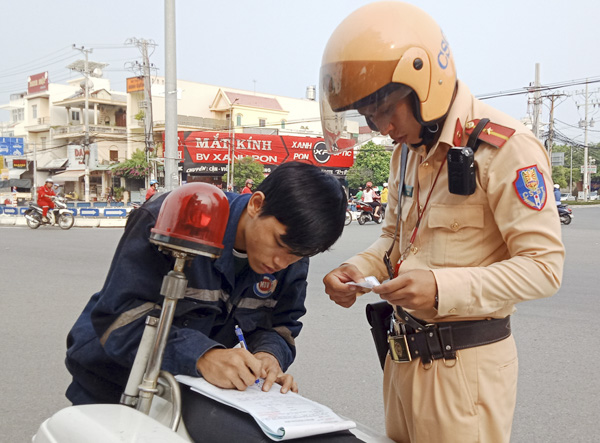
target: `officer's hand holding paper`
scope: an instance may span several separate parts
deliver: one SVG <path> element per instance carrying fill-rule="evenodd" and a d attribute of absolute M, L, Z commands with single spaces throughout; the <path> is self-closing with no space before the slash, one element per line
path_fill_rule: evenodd
<path fill-rule="evenodd" d="M 365 280 L 364 276 L 355 265 L 349 264 L 343 264 L 326 275 L 323 280 L 327 293 L 332 301 L 343 307 L 349 308 L 354 304 L 358 295 L 368 291 L 360 287 L 350 283 L 361 282 Z"/>
<path fill-rule="evenodd" d="M 429 270 L 423 270 L 416 269 L 405 272 L 400 272 L 398 276 L 391 280 L 385 282 L 378 286 L 373 288 L 373 292 L 377 293 L 381 298 L 394 305 L 398 305 L 410 309 L 430 309 L 434 307 L 437 288 L 435 277 L 433 273 Z"/>

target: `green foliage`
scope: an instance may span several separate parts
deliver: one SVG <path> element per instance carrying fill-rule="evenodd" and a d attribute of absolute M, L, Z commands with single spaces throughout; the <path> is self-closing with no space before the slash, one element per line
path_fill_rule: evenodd
<path fill-rule="evenodd" d="M 145 117 L 145 112 L 143 110 L 139 110 L 134 116 L 134 119 L 140 121 L 144 119 Z"/>
<path fill-rule="evenodd" d="M 113 194 L 115 201 L 122 201 L 123 197 L 123 194 L 125 190 L 125 188 L 121 187 L 114 187 L 113 190 Z"/>
<path fill-rule="evenodd" d="M 378 145 L 371 141 L 362 146 L 355 159 L 354 165 L 348 171 L 347 178 L 348 184 L 351 189 L 356 189 L 360 186 L 364 186 L 367 181 L 372 181 L 376 187 L 389 180 L 389 165 L 391 156 L 391 152 L 385 150 L 382 145 Z"/>
<path fill-rule="evenodd" d="M 259 162 L 253 159 L 249 155 L 240 159 L 235 159 L 234 172 L 233 185 L 240 191 L 245 185 L 245 181 L 249 178 L 254 181 L 254 190 L 264 179 L 264 166 Z M 221 178 L 225 184 L 227 180 L 227 173 Z"/>
<path fill-rule="evenodd" d="M 576 183 L 582 180 L 581 168 L 584 164 L 584 149 L 581 147 L 572 147 L 572 159 L 573 163 L 572 174 L 573 183 Z M 564 152 L 564 162 L 565 176 L 567 187 L 570 180 L 571 168 L 571 146 L 565 145 L 554 145 L 551 152 Z M 594 158 L 600 170 L 600 145 L 590 145 L 588 151 L 588 157 Z M 600 182 L 600 173 L 595 174 L 591 174 L 591 180 L 595 182 Z M 554 169 L 557 167 L 553 167 L 553 179 L 554 177 Z"/>
<path fill-rule="evenodd" d="M 570 170 L 562 166 L 553 166 L 552 169 L 552 177 L 554 184 L 558 184 L 562 188 L 568 188 L 569 184 L 570 176 Z"/>
<path fill-rule="evenodd" d="M 149 174 L 149 165 L 146 159 L 146 156 L 144 151 L 138 149 L 132 154 L 132 158 L 124 161 L 115 165 L 111 168 L 114 176 L 137 179 L 144 178 Z"/>

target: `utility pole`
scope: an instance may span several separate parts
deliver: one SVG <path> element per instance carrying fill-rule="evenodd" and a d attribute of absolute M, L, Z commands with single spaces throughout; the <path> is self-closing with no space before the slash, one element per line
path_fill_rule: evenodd
<path fill-rule="evenodd" d="M 588 84 L 586 78 L 585 101 L 585 113 L 584 136 L 584 168 L 583 181 L 584 201 L 587 202 L 588 200 L 588 190 L 589 186 L 588 179 L 588 126 Z"/>
<path fill-rule="evenodd" d="M 32 194 L 33 201 L 37 201 L 37 190 L 38 186 L 37 179 L 37 144 L 35 141 L 33 144 L 33 188 L 34 190 Z"/>
<path fill-rule="evenodd" d="M 153 128 L 153 112 L 151 90 L 151 77 L 150 70 L 152 66 L 149 61 L 148 47 L 156 47 L 156 43 L 151 40 L 140 39 L 134 38 L 130 38 L 124 43 L 137 46 L 142 55 L 142 66 L 137 61 L 132 67 L 133 70 L 141 71 L 144 81 L 144 99 L 145 105 L 144 118 L 145 144 L 146 160 L 151 170 L 150 175 L 146 176 L 146 188 L 149 188 L 149 182 L 151 178 L 156 178 L 156 163 L 150 161 L 150 154 L 154 151 Z"/>
<path fill-rule="evenodd" d="M 85 80 L 84 90 L 85 98 L 84 123 L 84 163 L 85 167 L 84 182 L 84 200 L 89 203 L 90 199 L 90 180 L 89 159 L 90 155 L 89 140 L 89 117 L 88 113 L 89 101 L 89 82 L 90 84 L 89 75 L 90 77 L 88 54 L 94 51 L 91 49 L 85 49 L 82 45 L 79 49 L 74 43 L 72 48 L 79 51 L 85 56 L 84 67 L 82 72 Z"/>
<path fill-rule="evenodd" d="M 84 61 L 79 60 L 67 66 L 68 69 L 75 70 L 82 73 L 84 77 L 84 84 L 83 86 L 85 99 L 84 110 L 84 139 L 83 143 L 84 149 L 84 157 L 85 173 L 84 177 L 85 197 L 85 201 L 89 203 L 90 197 L 90 147 L 89 124 L 89 116 L 88 112 L 89 104 L 89 88 L 93 86 L 90 79 L 90 76 L 102 77 L 102 69 L 108 64 L 102 63 L 92 62 L 88 60 L 88 55 L 94 51 L 83 47 L 77 47 L 74 43 L 72 48 L 79 51 L 85 56 Z"/>
<path fill-rule="evenodd" d="M 229 159 L 228 163 L 227 180 L 227 191 L 233 192 L 234 184 L 234 172 L 235 150 L 235 128 L 233 123 L 234 113 L 234 104 L 240 99 L 236 98 L 231 104 L 230 109 L 230 119 L 229 123 L 230 133 Z"/>
<path fill-rule="evenodd" d="M 539 120 L 541 112 L 540 79 L 540 64 L 536 62 L 535 69 L 534 99 L 533 114 L 532 123 L 534 136 L 539 139 L 539 128 L 540 124 Z"/>
<path fill-rule="evenodd" d="M 584 110 L 585 115 L 584 120 L 579 120 L 579 127 L 584 128 L 584 160 L 582 173 L 583 175 L 583 185 L 584 201 L 587 201 L 589 197 L 590 179 L 590 172 L 588 150 L 588 127 L 594 127 L 594 119 L 588 119 L 588 109 L 590 105 L 596 106 L 600 103 L 597 101 L 590 102 L 589 85 L 586 78 L 586 86 L 584 94 L 585 95 Z M 577 105 L 578 109 L 581 105 Z"/>
<path fill-rule="evenodd" d="M 178 164 L 178 136 L 177 131 L 178 127 L 177 112 L 177 84 L 176 61 L 176 39 L 175 0 L 165 0 L 165 112 L 165 187 L 167 191 L 171 191 L 179 185 Z"/>

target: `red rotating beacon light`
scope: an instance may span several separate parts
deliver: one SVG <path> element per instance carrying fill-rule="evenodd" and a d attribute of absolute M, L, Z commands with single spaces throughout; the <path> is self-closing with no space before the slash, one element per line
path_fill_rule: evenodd
<path fill-rule="evenodd" d="M 182 186 L 169 194 L 165 199 L 162 205 L 154 228 L 151 229 L 150 241 L 166 249 L 193 255 L 202 255 L 214 258 L 219 257 L 224 247 L 222 243 L 229 215 L 229 205 L 225 194 L 215 186 L 205 183 L 191 183 Z"/>

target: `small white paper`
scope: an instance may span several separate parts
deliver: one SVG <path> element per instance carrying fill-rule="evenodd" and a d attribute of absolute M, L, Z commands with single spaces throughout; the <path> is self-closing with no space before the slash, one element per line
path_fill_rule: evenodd
<path fill-rule="evenodd" d="M 364 281 L 359 283 L 353 282 L 349 282 L 346 284 L 362 287 L 368 289 L 372 289 L 372 288 L 380 285 L 380 284 L 376 277 L 372 276 L 368 276 L 367 278 L 366 276 Z"/>

